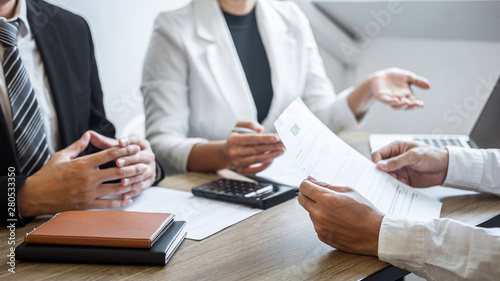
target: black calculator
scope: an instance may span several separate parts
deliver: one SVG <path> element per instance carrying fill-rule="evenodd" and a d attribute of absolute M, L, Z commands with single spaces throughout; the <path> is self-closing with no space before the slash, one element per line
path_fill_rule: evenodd
<path fill-rule="evenodd" d="M 297 191 L 292 187 L 282 186 L 269 183 L 249 182 L 230 179 L 220 179 L 215 181 L 192 188 L 192 193 L 195 195 L 213 199 L 251 205 L 258 208 L 266 209 L 295 197 Z"/>

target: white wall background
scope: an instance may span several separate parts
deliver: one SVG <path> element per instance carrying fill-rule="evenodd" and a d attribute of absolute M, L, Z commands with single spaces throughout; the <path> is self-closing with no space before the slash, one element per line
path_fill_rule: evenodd
<path fill-rule="evenodd" d="M 152 32 L 154 21 L 159 12 L 180 8 L 191 0 L 129 0 L 125 1 L 111 0 L 49 0 L 54 4 L 65 8 L 84 17 L 91 27 L 93 35 L 97 62 L 104 94 L 104 102 L 107 116 L 117 128 L 117 136 L 119 136 L 125 124 L 134 117 L 143 113 L 143 103 L 139 88 L 141 83 L 142 65 Z"/>
<path fill-rule="evenodd" d="M 415 95 L 426 103 L 424 108 L 408 111 L 397 111 L 377 103 L 367 115 L 364 129 L 377 132 L 416 133 L 447 133 L 468 134 L 474 125 L 477 118 L 500 74 L 500 42 L 412 39 L 380 38 L 372 41 L 362 53 L 357 69 L 358 81 L 370 73 L 382 68 L 395 66 L 408 69 L 429 79 L 431 83 L 431 90 L 414 90 Z"/>

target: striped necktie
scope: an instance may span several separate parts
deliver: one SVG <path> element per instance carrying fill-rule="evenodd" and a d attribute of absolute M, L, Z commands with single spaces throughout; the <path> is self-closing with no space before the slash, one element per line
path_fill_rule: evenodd
<path fill-rule="evenodd" d="M 31 175 L 40 169 L 47 161 L 50 157 L 40 109 L 32 86 L 27 73 L 23 65 L 17 45 L 17 41 L 19 22 L 6 22 L 0 23 L 0 41 L 4 47 L 3 66 L 4 74 L 12 110 L 13 129 L 16 152 L 20 167 L 21 173 L 25 175 Z"/>

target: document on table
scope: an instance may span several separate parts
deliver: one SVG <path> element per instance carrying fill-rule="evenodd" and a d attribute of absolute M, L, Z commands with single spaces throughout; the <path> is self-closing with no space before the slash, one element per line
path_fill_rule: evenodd
<path fill-rule="evenodd" d="M 262 211 L 261 209 L 253 208 L 243 205 L 213 200 L 195 196 L 190 192 L 174 190 L 160 187 L 152 187 L 143 191 L 139 196 L 135 197 L 132 205 L 118 209 L 126 211 L 171 213 L 175 215 L 174 219 L 186 221 L 187 238 L 194 240 L 202 240 L 222 230 Z"/>
<path fill-rule="evenodd" d="M 318 180 L 337 186 L 346 186 L 354 188 L 383 213 L 418 218 L 435 218 L 439 217 L 442 203 L 428 197 L 384 172 L 379 171 L 374 163 L 355 150 L 343 141 L 321 122 L 305 105 L 299 97 L 286 109 L 274 124 L 280 137 L 288 151 L 303 169 L 305 173 L 312 176 Z"/>

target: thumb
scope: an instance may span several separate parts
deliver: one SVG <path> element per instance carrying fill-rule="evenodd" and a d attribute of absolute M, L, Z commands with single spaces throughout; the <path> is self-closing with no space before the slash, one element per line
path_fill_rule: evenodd
<path fill-rule="evenodd" d="M 98 133 L 93 131 L 89 131 L 91 137 L 89 142 L 97 148 L 103 150 L 118 146 L 119 144 L 118 140 L 113 139 L 102 135 Z"/>
<path fill-rule="evenodd" d="M 424 89 L 428 89 L 430 88 L 430 84 L 428 80 L 426 78 L 413 74 L 415 75 L 410 75 L 409 80 L 410 83 L 413 84 L 418 87 Z"/>
<path fill-rule="evenodd" d="M 81 153 L 88 147 L 91 137 L 91 135 L 89 131 L 88 131 L 83 134 L 81 138 L 66 148 L 60 151 L 66 157 L 70 159 L 72 159 L 76 157 Z"/>
<path fill-rule="evenodd" d="M 393 172 L 401 169 L 407 166 L 411 166 L 415 164 L 419 160 L 410 152 L 405 153 L 395 157 L 384 160 L 378 161 L 376 166 L 380 170 L 386 172 Z"/>
<path fill-rule="evenodd" d="M 314 178 L 310 176 L 308 176 L 307 180 L 318 185 L 319 186 L 326 188 L 333 191 L 340 192 L 347 192 L 352 191 L 352 189 L 348 187 L 340 186 L 336 186 L 329 184 L 328 183 L 319 181 Z"/>

